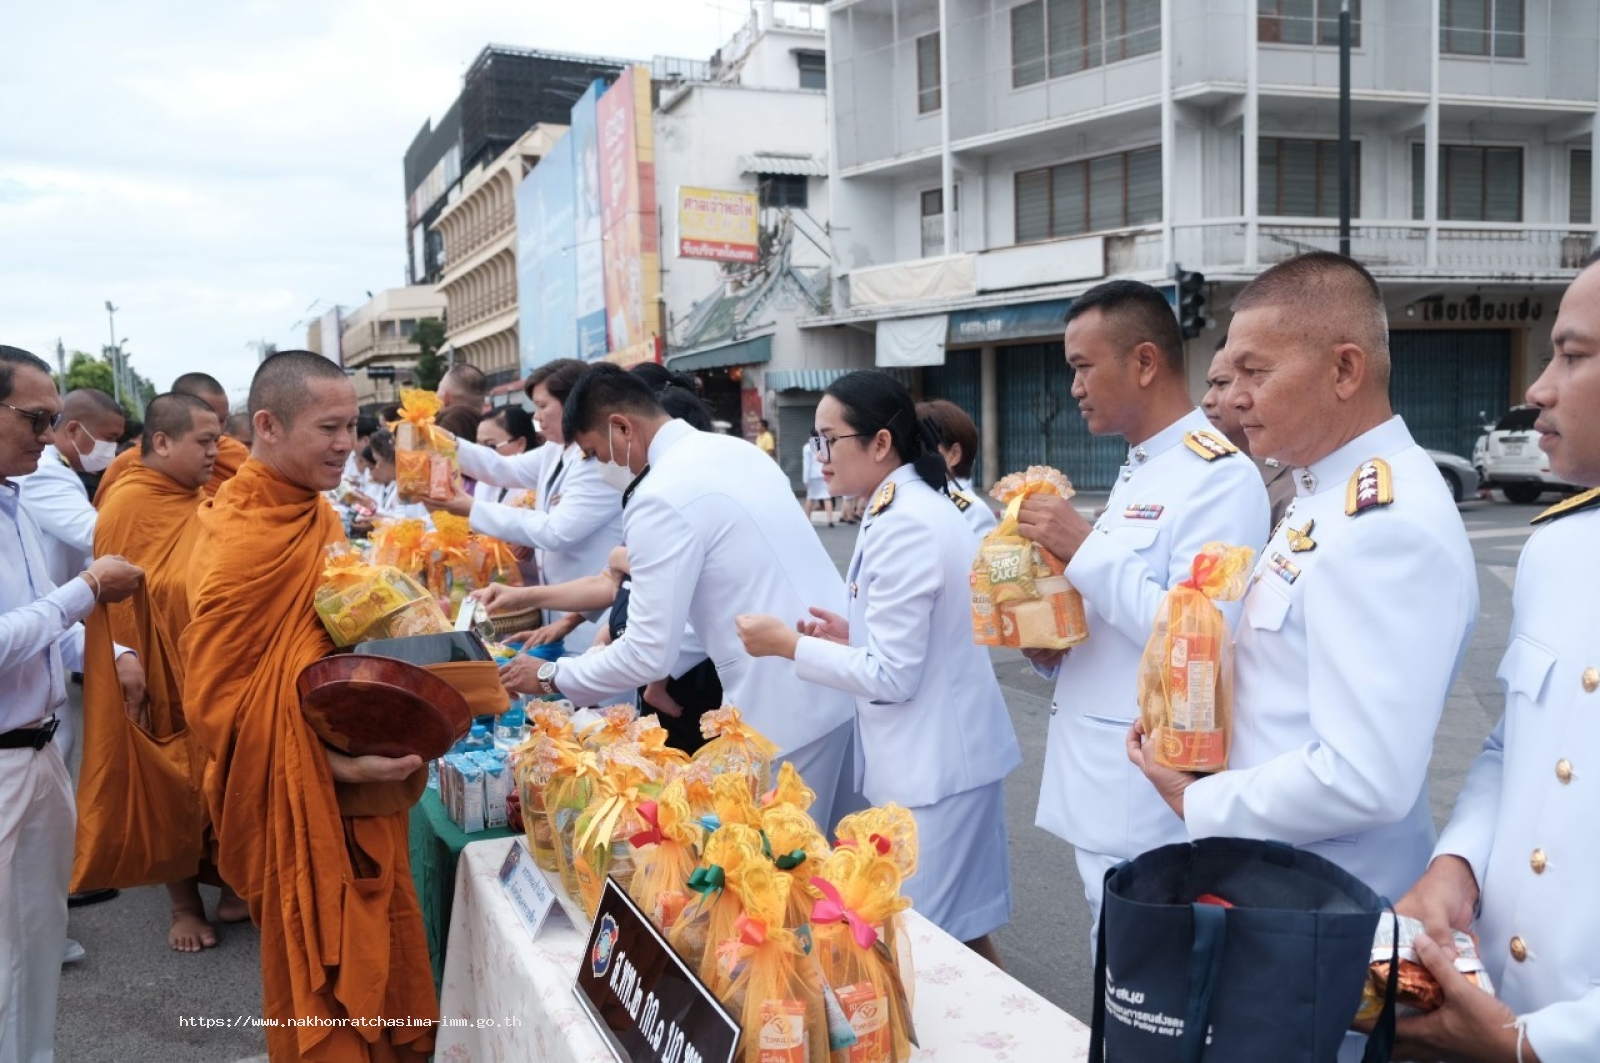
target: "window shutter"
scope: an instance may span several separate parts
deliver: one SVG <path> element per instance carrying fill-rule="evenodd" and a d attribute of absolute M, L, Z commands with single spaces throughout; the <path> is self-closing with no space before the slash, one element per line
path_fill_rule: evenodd
<path fill-rule="evenodd" d="M 1130 226 L 1162 221 L 1162 200 L 1161 153 L 1159 148 L 1151 148 L 1130 153 L 1127 157 L 1128 185 L 1127 200 L 1128 204 L 1126 224 Z"/>
<path fill-rule="evenodd" d="M 1088 230 L 1086 190 L 1086 164 L 1077 162 L 1055 167 L 1052 172 L 1053 220 L 1052 234 L 1059 237 L 1079 234 Z"/>
<path fill-rule="evenodd" d="M 917 80 L 919 113 L 926 113 L 939 110 L 942 104 L 939 63 L 940 35 L 936 32 L 917 39 Z"/>
<path fill-rule="evenodd" d="M 1412 216 L 1414 220 L 1423 220 L 1425 215 L 1425 189 L 1426 161 L 1425 157 L 1426 147 L 1425 143 L 1413 143 L 1411 157 L 1412 178 L 1411 182 L 1412 200 Z"/>
<path fill-rule="evenodd" d="M 1050 238 L 1050 216 L 1051 172 L 1047 170 L 1036 170 L 1015 174 L 1015 205 L 1016 227 L 1015 242 L 1022 243 Z"/>
<path fill-rule="evenodd" d="M 1570 155 L 1569 202 L 1569 222 L 1576 224 L 1592 224 L 1592 152 L 1588 150 L 1573 150 Z"/>
<path fill-rule="evenodd" d="M 1089 230 L 1097 231 L 1124 227 L 1126 216 L 1124 198 L 1124 156 L 1117 155 L 1089 160 Z"/>
<path fill-rule="evenodd" d="M 1525 48 L 1524 0 L 1494 0 L 1494 54 L 1499 57 L 1520 58 L 1524 56 Z"/>
<path fill-rule="evenodd" d="M 1044 0 L 1033 1 L 1011 8 L 1012 86 L 1019 87 L 1043 82 L 1046 77 L 1045 50 Z"/>
<path fill-rule="evenodd" d="M 1522 152 L 1520 148 L 1493 148 L 1484 150 L 1485 221 L 1520 222 L 1522 218 Z"/>

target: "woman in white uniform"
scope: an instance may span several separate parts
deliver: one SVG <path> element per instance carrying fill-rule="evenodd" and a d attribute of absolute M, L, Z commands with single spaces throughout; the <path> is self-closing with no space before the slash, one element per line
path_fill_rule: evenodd
<path fill-rule="evenodd" d="M 937 399 L 917 404 L 917 414 L 927 433 L 936 443 L 939 455 L 944 459 L 949 479 L 947 493 L 973 531 L 979 541 L 997 526 L 997 517 L 987 502 L 974 490 L 971 479 L 978 443 L 978 428 L 964 409 L 949 400 Z"/>
<path fill-rule="evenodd" d="M 988 934 L 1008 922 L 1012 903 L 1002 781 L 1020 762 L 1020 750 L 987 651 L 972 642 L 969 577 L 973 553 L 972 533 L 945 492 L 944 462 L 925 441 L 910 395 L 902 385 L 879 371 L 846 374 L 829 387 L 816 413 L 813 443 L 832 491 L 868 500 L 848 575 L 849 618 L 812 608 L 817 621 L 802 621 L 798 633 L 771 615 L 740 617 L 740 634 L 750 655 L 791 657 L 797 678 L 851 692 L 857 697 L 858 783 L 874 805 L 894 801 L 912 810 L 919 832 L 919 868 L 903 886 L 916 910 L 987 958 L 999 962 Z"/>
<path fill-rule="evenodd" d="M 520 405 L 509 404 L 498 408 L 482 418 L 476 429 L 476 442 L 506 459 L 535 451 L 542 443 L 531 415 Z M 500 486 L 478 480 L 473 487 L 473 502 L 497 503 L 516 508 L 534 508 L 537 495 L 532 489 Z M 538 582 L 538 568 L 532 547 L 514 543 L 513 550 L 525 585 Z"/>
<path fill-rule="evenodd" d="M 831 491 L 823 475 L 814 448 L 806 445 L 802 457 L 802 477 L 806 491 L 804 509 L 808 520 L 812 518 L 814 507 L 819 503 L 826 514 L 828 526 L 834 526 L 835 520 Z"/>
<path fill-rule="evenodd" d="M 472 530 L 512 543 L 536 547 L 541 581 L 553 585 L 604 571 L 610 550 L 622 543 L 621 488 L 607 482 L 597 461 L 586 459 L 580 448 L 566 442 L 560 422 L 565 401 L 587 365 L 574 359 L 561 359 L 536 367 L 526 385 L 534 407 L 534 417 L 547 444 L 534 452 L 507 457 L 486 446 L 458 439 L 458 457 L 463 473 L 482 483 L 537 492 L 532 509 L 476 499 L 463 493 L 437 507 L 470 517 Z M 539 641 L 563 640 L 567 653 L 581 654 L 593 643 L 598 615 L 546 613 Z"/>

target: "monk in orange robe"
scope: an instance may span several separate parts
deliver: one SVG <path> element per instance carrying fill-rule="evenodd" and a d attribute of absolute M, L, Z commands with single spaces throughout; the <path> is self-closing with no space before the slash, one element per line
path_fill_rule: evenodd
<path fill-rule="evenodd" d="M 199 372 L 182 374 L 174 381 L 171 392 L 189 395 L 201 399 L 214 411 L 224 425 L 229 417 L 229 403 L 225 389 L 213 376 Z M 224 435 L 218 440 L 217 453 L 210 478 L 202 488 L 206 498 L 214 497 L 220 486 L 234 475 L 249 456 L 249 447 L 230 436 Z M 97 509 L 107 496 L 111 486 L 141 461 L 141 448 L 130 448 L 117 456 L 102 475 L 94 500 Z"/>
<path fill-rule="evenodd" d="M 432 1050 L 438 1009 L 421 916 L 409 868 L 407 810 L 427 780 L 421 758 L 347 757 L 324 746 L 303 716 L 295 684 L 302 669 L 334 649 L 312 606 L 328 545 L 344 539 L 340 521 L 321 492 L 337 485 L 353 441 L 357 412 L 354 389 L 336 364 L 308 351 L 272 355 L 257 370 L 248 399 L 254 431 L 252 458 L 200 510 L 201 529 L 191 572 L 191 620 L 183 638 L 188 720 L 211 756 L 203 788 L 218 840 L 220 876 L 242 895 L 261 931 L 264 1016 L 281 1024 L 267 1030 L 271 1060 L 422 1062 Z M 322 1020 L 290 1028 L 283 1019 Z"/>
<path fill-rule="evenodd" d="M 148 695 L 143 705 L 126 706 L 114 683 L 91 680 L 84 693 L 85 738 L 78 796 L 79 817 L 73 881 L 79 889 L 166 883 L 172 904 L 169 947 L 181 952 L 198 952 L 217 943 L 216 931 L 207 921 L 198 888 L 206 855 L 204 806 L 200 793 L 205 753 L 187 727 L 181 704 L 182 665 L 178 642 L 189 620 L 188 581 L 202 488 L 210 479 L 222 428 L 212 407 L 189 394 L 171 393 L 153 399 L 145 413 L 139 463 L 130 466 L 100 501 L 94 544 L 96 556 L 122 555 L 146 570 L 145 591 L 124 602 L 102 607 L 89 624 L 108 624 L 111 639 L 138 652 L 145 665 Z M 241 900 L 224 886 L 217 918 L 234 923 L 249 916 Z"/>

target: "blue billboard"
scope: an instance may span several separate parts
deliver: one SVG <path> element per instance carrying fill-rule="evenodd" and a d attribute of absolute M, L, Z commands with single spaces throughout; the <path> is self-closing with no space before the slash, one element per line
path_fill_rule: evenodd
<path fill-rule="evenodd" d="M 578 289 L 574 254 L 574 169 L 573 138 L 563 136 L 519 185 L 515 200 L 520 362 L 524 376 L 538 365 L 559 358 L 574 357 L 578 352 L 574 322 L 577 317 Z"/>
<path fill-rule="evenodd" d="M 597 102 L 607 88 L 602 81 L 595 81 L 572 109 L 570 130 L 563 142 L 572 145 L 575 188 L 575 219 L 571 242 L 575 249 L 576 291 L 577 357 L 586 360 L 603 359 L 608 353 L 604 256 L 600 178 L 600 155 Z"/>

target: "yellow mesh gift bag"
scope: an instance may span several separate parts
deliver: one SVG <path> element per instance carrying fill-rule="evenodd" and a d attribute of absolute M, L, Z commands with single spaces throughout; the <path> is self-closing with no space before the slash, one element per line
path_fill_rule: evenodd
<path fill-rule="evenodd" d="M 989 493 L 1006 507 L 997 527 L 982 540 L 970 577 L 974 639 L 980 645 L 1001 645 L 1020 648 L 1065 649 L 1084 641 L 1089 635 L 1082 596 L 1064 579 L 1065 564 L 1018 532 L 1017 519 L 1023 500 L 1034 495 L 1053 494 L 1068 499 L 1075 493 L 1065 475 L 1047 466 L 1034 466 L 1021 473 L 1010 474 L 996 483 Z"/>
<path fill-rule="evenodd" d="M 512 754 L 511 761 L 523 813 L 524 830 L 529 850 L 537 866 L 547 871 L 558 872 L 554 834 L 546 803 L 547 791 L 553 774 L 563 755 L 571 758 L 581 751 L 566 713 L 552 707 L 535 707 L 531 717 L 530 735 Z"/>
<path fill-rule="evenodd" d="M 376 565 L 388 565 L 419 579 L 426 578 L 427 556 L 424 547 L 424 539 L 427 529 L 425 520 L 413 518 L 379 520 L 368 538 L 372 563 Z"/>
<path fill-rule="evenodd" d="M 624 887 L 632 880 L 634 873 L 634 851 L 629 839 L 641 833 L 648 825 L 638 811 L 642 803 L 659 793 L 659 786 L 642 762 L 621 761 L 607 765 L 592 792 L 591 800 L 576 820 L 573 850 L 573 874 L 579 886 L 578 898 L 591 918 L 596 913 L 604 880 L 613 873 Z"/>
<path fill-rule="evenodd" d="M 582 893 L 575 862 L 577 821 L 591 801 L 602 776 L 600 764 L 592 752 L 576 747 L 560 749 L 545 792 L 546 814 L 550 823 L 556 866 L 562 885 L 570 899 L 579 902 Z"/>
<path fill-rule="evenodd" d="M 1191 577 L 1171 589 L 1158 613 L 1138 671 L 1138 695 L 1144 729 L 1155 738 L 1154 752 L 1157 762 L 1180 771 L 1214 772 L 1226 769 L 1231 737 L 1232 653 L 1226 620 L 1213 602 L 1238 600 L 1246 590 L 1255 552 L 1251 548 L 1208 542 L 1192 562 Z"/>
<path fill-rule="evenodd" d="M 449 435 L 436 427 L 435 419 L 442 405 L 436 393 L 419 389 L 402 389 L 399 419 L 391 425 L 395 436 L 397 493 L 402 502 L 415 502 L 431 498 L 437 501 L 447 500 L 460 489 L 461 481 L 455 446 Z"/>
<path fill-rule="evenodd" d="M 810 885 L 810 881 L 830 852 L 827 841 L 807 812 L 795 805 L 783 802 L 774 802 L 761 810 L 761 826 L 769 857 L 779 873 L 791 879 L 788 904 L 783 924 L 788 929 L 797 930 L 807 925 L 812 905 L 820 897 Z"/>
<path fill-rule="evenodd" d="M 811 912 L 813 951 L 824 979 L 834 993 L 856 1037 L 855 1044 L 834 1054 L 836 1063 L 895 1063 L 909 1059 L 915 1039 L 911 1022 L 910 971 L 907 937 L 899 925 L 901 914 L 911 903 L 900 894 L 902 878 L 893 860 L 871 849 L 855 846 L 835 849 L 810 883 L 820 895 Z"/>
<path fill-rule="evenodd" d="M 783 761 L 778 769 L 777 780 L 772 789 L 761 796 L 760 804 L 765 809 L 775 804 L 786 804 L 797 808 L 803 812 L 808 812 L 814 803 L 816 796 L 814 791 L 807 786 L 797 770 L 791 762 Z"/>
<path fill-rule="evenodd" d="M 637 744 L 642 756 L 664 770 L 676 770 L 688 765 L 690 761 L 688 754 L 681 750 L 668 746 L 669 734 L 661 725 L 655 713 L 641 715 L 630 730 L 631 737 Z"/>
<path fill-rule="evenodd" d="M 771 761 L 778 749 L 773 743 L 743 721 L 741 714 L 731 705 L 703 714 L 700 723 L 702 736 L 709 740 L 693 755 L 696 762 L 709 764 L 715 773 L 740 773 L 751 779 L 752 797 L 761 793 L 768 788 Z"/>
<path fill-rule="evenodd" d="M 449 632 L 450 625 L 436 602 L 412 577 L 393 567 L 367 564 L 347 543 L 339 542 L 327 547 L 322 579 L 314 595 L 313 606 L 333 641 L 341 648 L 376 639 Z"/>
<path fill-rule="evenodd" d="M 638 718 L 638 711 L 634 706 L 620 704 L 599 709 L 600 720 L 588 726 L 578 734 L 585 748 L 596 751 L 614 744 L 630 741 L 633 727 Z"/>
<path fill-rule="evenodd" d="M 693 897 L 669 936 L 669 943 L 684 961 L 708 983 L 715 964 L 715 953 L 708 955 L 707 943 L 712 939 L 713 926 L 721 933 L 740 913 L 739 901 L 728 889 L 730 879 L 736 880 L 748 862 L 767 863 L 762 853 L 759 831 L 747 826 L 735 824 L 713 830 L 705 841 L 700 864 L 690 875 L 687 884 Z"/>
<path fill-rule="evenodd" d="M 669 934 L 687 906 L 690 896 L 688 882 L 699 861 L 701 844 L 706 833 L 702 824 L 692 815 L 683 781 L 674 778 L 661 791 L 656 799 L 642 802 L 638 807 L 638 814 L 645 824 L 645 828 L 628 840 L 634 851 L 634 873 L 628 885 L 628 893 L 660 930 Z"/>

